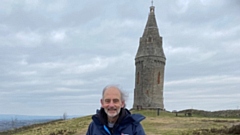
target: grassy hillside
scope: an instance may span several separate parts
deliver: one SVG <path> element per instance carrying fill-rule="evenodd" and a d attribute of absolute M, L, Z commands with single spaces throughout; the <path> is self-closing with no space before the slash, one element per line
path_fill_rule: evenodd
<path fill-rule="evenodd" d="M 178 117 L 175 116 L 175 113 L 165 112 L 161 112 L 159 117 L 157 116 L 157 112 L 153 110 L 144 110 L 140 111 L 132 111 L 132 113 L 140 113 L 147 117 L 142 123 L 147 135 L 189 135 L 193 134 L 198 135 L 227 135 L 234 134 L 238 129 L 240 132 L 240 126 L 237 124 L 240 124 L 240 118 L 217 118 L 203 117 L 199 115 L 194 115 L 194 113 L 192 117 L 186 117 L 182 114 L 178 114 Z M 35 125 L 14 130 L 2 133 L 0 135 L 83 135 L 85 134 L 89 124 L 91 121 L 91 116 L 84 117 L 67 120 L 56 121 L 43 124 Z"/>

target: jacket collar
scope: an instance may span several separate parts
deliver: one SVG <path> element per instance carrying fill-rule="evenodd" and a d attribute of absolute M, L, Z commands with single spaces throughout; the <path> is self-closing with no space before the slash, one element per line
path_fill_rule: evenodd
<path fill-rule="evenodd" d="M 121 110 L 119 114 L 119 117 L 115 124 L 116 125 L 121 124 L 119 125 L 123 125 L 129 123 L 138 123 L 144 119 L 146 118 L 143 115 L 139 114 L 131 114 L 129 110 L 124 108 L 121 108 Z M 105 112 L 103 108 L 102 107 L 99 111 L 98 109 L 96 114 L 92 116 L 93 121 L 98 125 L 108 125 L 107 114 Z"/>
<path fill-rule="evenodd" d="M 96 114 L 92 116 L 93 121 L 98 125 L 98 124 L 101 125 L 108 125 L 108 120 L 106 119 L 108 119 L 107 115 L 104 110 L 104 108 L 101 108 L 99 111 L 98 109 Z M 123 118 L 125 117 L 126 113 L 125 109 L 121 108 L 119 115 L 119 117 L 115 124 L 116 124 L 122 121 Z"/>

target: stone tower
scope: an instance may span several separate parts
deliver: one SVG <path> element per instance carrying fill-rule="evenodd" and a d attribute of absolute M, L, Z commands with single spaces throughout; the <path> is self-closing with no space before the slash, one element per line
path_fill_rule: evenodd
<path fill-rule="evenodd" d="M 133 107 L 135 109 L 139 108 L 146 109 L 164 109 L 163 98 L 163 91 L 165 62 L 166 60 L 162 45 L 162 38 L 159 34 L 157 23 L 155 17 L 155 7 L 151 5 L 150 10 L 150 11 L 143 35 L 140 39 L 140 43 L 135 59 L 135 65 L 136 69 L 135 76 L 134 102 Z"/>

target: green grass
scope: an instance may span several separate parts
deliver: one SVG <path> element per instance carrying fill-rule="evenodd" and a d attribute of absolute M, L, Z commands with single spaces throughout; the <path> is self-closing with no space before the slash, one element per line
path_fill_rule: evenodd
<path fill-rule="evenodd" d="M 175 113 L 165 112 L 161 111 L 159 117 L 156 110 L 144 110 L 138 111 L 134 110 L 132 113 L 139 113 L 144 115 L 147 118 L 141 122 L 145 131 L 147 135 L 189 135 L 193 134 L 204 135 L 215 135 L 207 131 L 214 130 L 220 130 L 225 129 L 231 127 L 234 123 L 238 123 L 240 122 L 239 118 L 213 118 L 197 116 L 187 117 L 183 115 L 176 117 Z M 51 122 L 44 124 L 34 125 L 16 130 L 9 131 L 4 133 L 0 133 L 0 135 L 58 135 L 56 134 L 63 135 L 85 135 L 89 124 L 91 121 L 91 116 L 85 116 L 87 117 L 76 118 L 74 119 Z"/>
<path fill-rule="evenodd" d="M 163 112 L 162 111 L 158 117 L 156 110 L 147 110 L 143 111 L 135 111 L 132 113 L 140 113 L 148 117 L 142 122 L 142 123 L 147 135 L 182 135 L 193 134 L 193 131 L 201 129 L 209 129 L 207 130 L 216 129 L 220 129 L 224 128 L 229 127 L 234 123 L 240 122 L 240 120 L 236 118 L 213 118 L 203 117 L 199 115 L 190 117 L 185 117 L 185 115 L 184 114 L 180 115 L 179 114 L 177 118 L 175 113 Z M 209 133 L 205 134 L 209 135 Z"/>

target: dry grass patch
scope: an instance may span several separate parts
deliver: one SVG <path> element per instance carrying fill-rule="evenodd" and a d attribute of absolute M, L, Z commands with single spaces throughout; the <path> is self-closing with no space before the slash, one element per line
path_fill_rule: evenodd
<path fill-rule="evenodd" d="M 72 119 L 59 121 L 46 123 L 47 124 L 36 125 L 28 126 L 30 127 L 21 130 L 20 128 L 17 132 L 14 132 L 8 134 L 10 135 L 72 135 L 84 132 L 86 131 L 91 120 L 91 116 L 88 116 L 79 118 Z"/>
<path fill-rule="evenodd" d="M 161 112 L 159 116 L 157 114 L 156 110 L 148 110 L 143 111 L 135 111 L 132 113 L 140 113 L 148 117 L 142 122 L 142 123 L 147 135 L 187 135 L 196 134 L 192 131 L 196 131 L 199 129 L 219 130 L 229 128 L 232 126 L 230 125 L 240 121 L 239 119 L 220 118 L 216 118 L 196 117 L 176 117 L 175 114 L 167 112 Z"/>
<path fill-rule="evenodd" d="M 140 111 L 132 111 L 132 113 L 139 113 L 144 115 L 147 118 L 141 122 L 145 131 L 147 135 L 227 135 L 234 134 L 240 132 L 240 122 L 239 118 L 211 118 L 195 116 L 189 117 L 176 117 L 174 113 L 166 112 L 160 112 L 159 117 L 156 110 L 142 110 Z M 87 130 L 88 126 L 92 120 L 90 115 L 85 117 L 78 118 L 67 120 L 57 121 L 39 125 L 34 125 L 27 127 L 21 128 L 17 130 L 7 132 L 0 134 L 1 135 L 85 135 Z"/>

